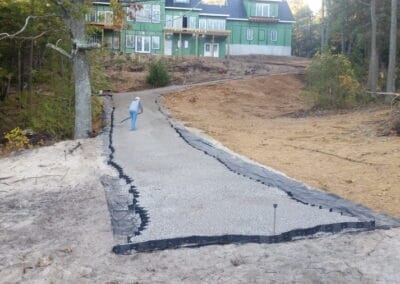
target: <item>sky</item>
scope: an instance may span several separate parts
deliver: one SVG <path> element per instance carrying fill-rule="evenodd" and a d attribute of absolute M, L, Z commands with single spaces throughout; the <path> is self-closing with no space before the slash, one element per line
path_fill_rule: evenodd
<path fill-rule="evenodd" d="M 307 3 L 313 12 L 315 13 L 319 11 L 321 7 L 321 0 L 306 0 Z"/>

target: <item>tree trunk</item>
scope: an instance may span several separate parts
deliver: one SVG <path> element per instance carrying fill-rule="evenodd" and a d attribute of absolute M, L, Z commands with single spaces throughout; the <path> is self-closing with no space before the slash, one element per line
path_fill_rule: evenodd
<path fill-rule="evenodd" d="M 22 61 L 21 57 L 22 57 L 21 53 L 22 43 L 20 42 L 18 42 L 18 51 L 17 72 L 17 88 L 18 92 L 22 91 Z"/>
<path fill-rule="evenodd" d="M 376 0 L 371 0 L 371 50 L 368 75 L 368 87 L 372 92 L 376 92 L 377 87 L 378 73 L 378 65 L 377 42 L 377 29 L 376 6 Z"/>
<path fill-rule="evenodd" d="M 396 0 L 392 0 L 391 3 L 391 19 L 390 38 L 389 61 L 388 69 L 387 82 L 386 91 L 389 92 L 393 92 L 393 94 L 396 90 L 395 86 L 396 74 L 396 54 L 397 32 L 397 11 L 398 1 Z"/>
<path fill-rule="evenodd" d="M 331 24 L 330 25 L 331 4 L 330 0 L 325 0 L 326 4 L 325 13 L 326 11 L 325 22 L 325 33 L 324 38 L 325 42 L 324 43 L 325 49 L 328 49 L 329 44 Z"/>
<path fill-rule="evenodd" d="M 323 53 L 325 48 L 325 0 L 322 0 L 321 13 L 321 32 L 320 30 L 321 36 L 321 53 Z"/>
<path fill-rule="evenodd" d="M 86 52 L 86 50 L 78 47 L 87 42 L 86 37 L 86 23 L 84 17 L 76 17 L 69 15 L 63 18 L 66 24 L 70 28 L 73 45 L 73 55 L 72 59 L 75 90 L 75 125 L 74 138 L 77 139 L 89 137 L 92 130 L 91 96 L 90 70 Z M 84 1 L 82 0 L 76 0 L 72 2 L 78 6 L 83 5 Z"/>
<path fill-rule="evenodd" d="M 90 134 L 92 130 L 91 100 L 91 89 L 89 71 L 89 66 L 85 50 L 78 50 L 73 59 L 73 69 L 75 88 L 75 133 L 74 135 L 75 139 L 83 138 L 87 138 Z"/>

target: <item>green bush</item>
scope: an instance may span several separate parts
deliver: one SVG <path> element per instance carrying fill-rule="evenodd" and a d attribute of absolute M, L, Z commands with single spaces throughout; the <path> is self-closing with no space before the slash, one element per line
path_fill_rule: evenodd
<path fill-rule="evenodd" d="M 327 53 L 329 54 L 316 55 L 313 59 L 312 62 L 306 71 L 306 75 L 307 85 L 304 94 L 311 99 L 313 104 L 317 107 L 326 108 L 343 108 L 353 106 L 357 101 L 360 95 L 360 85 L 356 79 L 350 62 L 344 55 L 335 55 Z"/>
<path fill-rule="evenodd" d="M 165 64 L 162 60 L 158 60 L 152 63 L 151 63 L 148 77 L 147 78 L 147 82 L 151 85 L 155 87 L 160 87 L 168 85 L 170 82 L 170 77 L 169 73 Z"/>

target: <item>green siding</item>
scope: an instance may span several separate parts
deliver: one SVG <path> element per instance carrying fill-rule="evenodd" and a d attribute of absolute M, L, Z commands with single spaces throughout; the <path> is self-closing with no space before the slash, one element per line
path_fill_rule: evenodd
<path fill-rule="evenodd" d="M 228 21 L 227 25 L 227 29 L 232 31 L 230 43 L 235 44 L 245 44 L 281 46 L 291 46 L 291 41 L 292 33 L 291 35 L 292 26 L 291 24 L 283 23 L 258 23 L 246 21 Z M 247 40 L 247 32 L 248 28 L 253 30 L 253 40 Z M 277 31 L 277 41 L 272 41 L 271 37 L 271 33 L 273 30 Z"/>
<path fill-rule="evenodd" d="M 135 48 L 127 47 L 127 37 L 135 42 L 135 36 L 155 37 L 159 37 L 159 48 L 154 50 L 152 45 L 149 53 L 156 54 L 164 54 L 165 50 L 164 44 L 166 36 L 172 40 L 172 54 L 186 56 L 204 56 L 204 49 L 205 43 L 210 43 L 214 42 L 219 44 L 219 57 L 225 57 L 227 50 L 227 44 L 259 45 L 278 46 L 285 46 L 290 47 L 292 38 L 292 24 L 288 23 L 259 23 L 246 20 L 242 21 L 238 20 L 226 20 L 226 30 L 231 30 L 231 35 L 227 37 L 213 37 L 208 36 L 204 37 L 200 36 L 197 40 L 195 35 L 182 34 L 182 48 L 178 47 L 179 34 L 169 35 L 164 35 L 164 28 L 167 16 L 177 17 L 188 16 L 188 26 L 190 17 L 195 17 L 196 21 L 196 28 L 199 28 L 199 18 L 210 18 L 208 17 L 200 16 L 198 11 L 165 9 L 165 1 L 158 0 L 146 2 L 146 4 L 156 4 L 160 5 L 160 23 L 142 22 L 134 22 L 127 20 L 127 28 L 119 32 L 107 30 L 104 31 L 104 41 L 107 47 L 119 48 L 121 52 L 129 53 L 136 52 Z M 244 0 L 244 5 L 249 17 L 255 16 L 255 12 L 257 0 Z M 279 4 L 275 2 L 259 1 L 257 3 L 266 3 L 270 4 L 270 8 L 271 16 L 277 16 Z M 111 7 L 107 5 L 94 5 L 95 12 L 102 11 L 111 11 Z M 247 30 L 252 28 L 253 34 L 253 40 L 247 40 Z M 272 30 L 277 32 L 277 40 L 272 42 L 271 35 Z M 212 19 L 220 18 L 225 19 L 227 18 L 217 16 Z M 187 41 L 187 47 L 184 46 Z"/>
<path fill-rule="evenodd" d="M 244 0 L 244 4 L 246 12 L 248 16 L 248 17 L 252 17 L 256 16 L 256 3 L 270 4 L 270 17 L 278 17 L 279 13 L 278 8 L 279 10 L 279 4 L 275 2 L 262 1 L 250 0 Z"/>

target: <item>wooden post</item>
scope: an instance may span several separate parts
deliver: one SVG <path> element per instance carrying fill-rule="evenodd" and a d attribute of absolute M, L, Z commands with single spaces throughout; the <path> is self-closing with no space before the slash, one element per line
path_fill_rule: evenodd
<path fill-rule="evenodd" d="M 195 45 L 196 43 L 195 49 L 196 57 L 199 57 L 199 48 L 198 44 L 199 46 L 199 42 L 198 37 L 199 35 L 196 31 L 196 41 Z"/>
<path fill-rule="evenodd" d="M 214 57 L 214 48 L 215 36 L 214 33 L 212 37 L 211 52 L 211 57 Z"/>
<path fill-rule="evenodd" d="M 180 32 L 179 35 L 179 51 L 181 58 L 183 54 L 182 53 L 182 32 Z"/>

